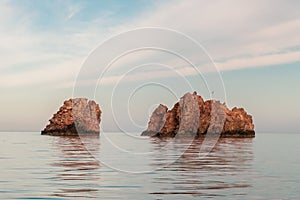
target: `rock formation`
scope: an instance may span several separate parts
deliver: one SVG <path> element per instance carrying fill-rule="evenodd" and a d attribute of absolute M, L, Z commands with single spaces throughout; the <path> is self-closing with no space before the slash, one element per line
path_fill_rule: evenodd
<path fill-rule="evenodd" d="M 41 133 L 43 135 L 61 135 L 65 136 L 83 134 L 99 134 L 100 132 L 101 111 L 98 104 L 95 101 L 84 98 L 77 98 L 75 99 L 71 99 L 64 101 L 64 105 L 60 107 L 58 112 L 49 120 L 50 122 Z"/>
<path fill-rule="evenodd" d="M 253 120 L 251 115 L 247 114 L 243 108 L 234 108 L 230 111 L 224 103 L 220 103 L 220 101 L 210 100 L 204 102 L 201 96 L 198 96 L 196 92 L 192 93 L 187 93 L 177 102 L 170 111 L 165 105 L 160 105 L 153 112 L 149 122 L 147 130 L 142 133 L 143 136 L 169 137 L 173 137 L 176 135 L 189 135 L 201 137 L 207 134 L 220 134 L 221 137 L 253 137 L 255 136 Z"/>

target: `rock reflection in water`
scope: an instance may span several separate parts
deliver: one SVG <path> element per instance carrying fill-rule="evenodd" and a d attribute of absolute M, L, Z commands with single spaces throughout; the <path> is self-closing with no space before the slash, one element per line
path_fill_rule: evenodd
<path fill-rule="evenodd" d="M 183 199 L 191 197 L 221 197 L 230 196 L 233 200 L 235 196 L 238 199 L 245 195 L 247 188 L 251 187 L 251 179 L 250 179 L 253 167 L 252 166 L 253 158 L 252 139 L 246 138 L 235 139 L 231 138 L 221 138 L 209 154 L 204 158 L 199 158 L 199 151 L 203 140 L 197 140 L 193 141 L 187 150 L 183 154 L 183 155 L 172 164 L 166 166 L 166 163 L 170 163 L 170 154 L 177 155 L 180 153 L 180 148 L 186 148 L 186 145 L 190 143 L 190 141 L 181 141 L 173 145 L 173 150 L 160 151 L 162 146 L 166 145 L 169 141 L 153 140 L 156 145 L 155 154 L 161 154 L 161 156 L 156 159 L 153 164 L 158 166 L 161 165 L 160 176 L 156 177 L 153 184 L 161 185 L 157 191 L 150 193 L 156 196 L 156 199 L 171 199 L 179 196 Z M 167 178 L 164 174 L 168 174 Z"/>
<path fill-rule="evenodd" d="M 82 198 L 89 198 L 97 196 L 100 180 L 100 175 L 99 171 L 100 167 L 98 162 L 86 149 L 82 142 L 81 138 L 76 136 L 72 136 L 68 137 L 55 137 L 53 140 L 54 153 L 53 158 L 56 158 L 52 163 L 55 182 L 57 190 L 53 192 L 52 196 L 60 197 L 75 198 L 81 197 Z M 86 136 L 84 140 L 85 144 L 88 142 L 89 150 L 93 149 L 95 151 L 99 151 L 99 136 L 93 135 L 89 135 L 91 136 Z"/>

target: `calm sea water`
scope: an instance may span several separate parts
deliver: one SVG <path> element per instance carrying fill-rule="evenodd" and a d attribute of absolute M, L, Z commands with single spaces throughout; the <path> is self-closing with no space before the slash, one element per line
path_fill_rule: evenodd
<path fill-rule="evenodd" d="M 0 199 L 72 199 L 76 198 L 115 199 L 249 199 L 300 199 L 300 134 L 268 134 L 258 133 L 255 139 L 220 139 L 209 154 L 204 157 L 199 157 L 199 151 L 203 142 L 199 140 L 195 141 L 185 140 L 173 142 L 169 140 L 164 140 L 144 138 L 139 138 L 134 134 L 130 136 L 120 133 L 109 133 L 96 137 L 87 137 L 83 139 L 76 137 L 60 137 L 42 136 L 38 133 L 11 133 L 1 132 L 0 137 Z"/>

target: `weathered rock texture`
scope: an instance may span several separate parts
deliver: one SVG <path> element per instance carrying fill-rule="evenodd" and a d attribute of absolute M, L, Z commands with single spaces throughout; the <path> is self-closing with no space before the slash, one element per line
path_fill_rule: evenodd
<path fill-rule="evenodd" d="M 50 122 L 41 133 L 43 135 L 64 135 L 62 136 L 85 134 L 99 134 L 100 132 L 101 111 L 99 105 L 95 101 L 84 98 L 77 98 L 75 99 L 71 99 L 64 101 L 64 105 L 60 107 L 58 112 L 49 120 Z"/>
<path fill-rule="evenodd" d="M 206 135 L 207 133 L 218 134 L 222 137 L 254 137 L 255 135 L 254 126 L 252 118 L 243 108 L 234 108 L 230 111 L 224 103 L 220 103 L 220 101 L 210 100 L 204 102 L 201 96 L 198 96 L 196 92 L 192 93 L 187 93 L 177 102 L 170 111 L 165 105 L 159 105 L 157 109 L 153 112 L 149 122 L 147 130 L 141 134 L 145 136 L 170 137 L 186 135 L 198 136 L 200 137 Z"/>

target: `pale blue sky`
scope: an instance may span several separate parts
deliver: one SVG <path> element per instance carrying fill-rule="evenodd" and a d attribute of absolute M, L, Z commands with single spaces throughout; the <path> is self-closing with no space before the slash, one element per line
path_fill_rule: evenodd
<path fill-rule="evenodd" d="M 16 0 L 14 1 L 0 1 L 0 89 L 1 93 L 0 108 L 0 131 L 39 131 L 48 123 L 47 121 L 64 100 L 72 97 L 74 83 L 84 61 L 94 49 L 98 47 L 101 43 L 114 35 L 133 29 L 145 27 L 157 27 L 179 31 L 193 38 L 203 46 L 214 61 L 223 79 L 226 95 L 224 99 L 229 107 L 239 106 L 245 108 L 254 118 L 257 132 L 299 132 L 298 121 L 300 117 L 299 94 L 300 76 L 300 1 L 294 1 L 209 1 L 97 1 L 61 1 Z M 137 93 L 134 105 L 129 105 L 132 117 L 138 127 L 132 125 L 124 113 L 127 106 L 121 98 L 129 90 L 148 81 L 158 81 L 175 88 L 178 94 L 189 90 L 188 86 L 181 84 L 182 78 L 171 75 L 157 76 L 162 74 L 158 66 L 147 66 L 142 73 L 152 73 L 150 80 L 139 80 L 132 75 L 132 81 L 121 86 L 116 90 L 119 100 L 113 101 L 116 105 L 114 111 L 119 121 L 123 122 L 125 129 L 141 131 L 146 125 L 153 105 L 161 102 L 171 107 L 177 98 L 169 94 L 163 88 L 155 86 L 149 87 L 146 93 Z M 103 112 L 102 128 L 106 130 L 118 130 L 112 118 L 109 95 L 113 88 L 115 77 L 124 74 L 137 63 L 131 60 L 139 59 L 147 63 L 154 61 L 181 69 L 187 67 L 166 55 L 162 56 L 149 57 L 146 52 L 134 55 L 116 64 L 115 69 L 106 77 L 107 82 L 96 91 L 95 98 L 101 105 Z M 210 98 L 210 94 L 203 82 L 193 75 L 187 73 L 186 78 L 205 99 Z M 169 38 L 172 44 L 179 43 L 177 39 Z"/>

